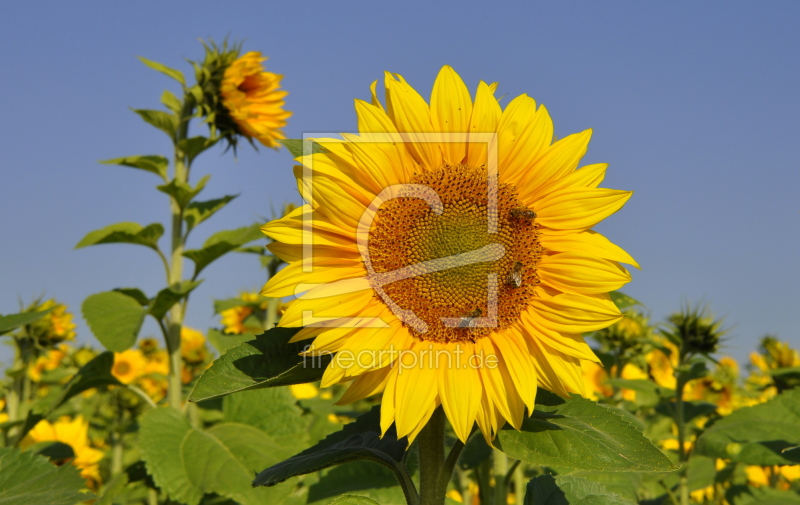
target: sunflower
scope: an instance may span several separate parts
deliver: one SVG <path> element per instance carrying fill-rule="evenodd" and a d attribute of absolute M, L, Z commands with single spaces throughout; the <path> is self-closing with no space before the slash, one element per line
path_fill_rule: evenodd
<path fill-rule="evenodd" d="M 135 381 L 140 377 L 145 374 L 146 362 L 145 358 L 141 350 L 137 349 L 129 349 L 121 353 L 114 353 L 114 364 L 111 371 L 112 375 L 124 384 L 130 384 Z"/>
<path fill-rule="evenodd" d="M 345 140 L 315 139 L 323 152 L 297 158 L 303 165 L 294 168 L 305 204 L 281 219 L 266 224 L 261 230 L 274 241 L 269 250 L 289 264 L 266 284 L 261 294 L 270 297 L 300 296 L 287 304 L 278 326 L 301 328 L 292 341 L 315 338 L 305 354 L 337 353 L 321 379 L 321 387 L 352 382 L 340 401 L 341 405 L 382 392 L 381 423 L 384 432 L 394 423 L 399 437 L 415 438 L 440 404 L 458 437 L 465 442 L 476 422 L 489 442 L 506 422 L 519 429 L 525 415 L 532 413 L 538 385 L 561 395 L 585 391 L 580 359 L 598 361 L 580 334 L 607 327 L 623 317 L 607 294 L 629 282 L 630 274 L 619 262 L 637 265 L 629 254 L 590 228 L 622 207 L 632 193 L 598 188 L 608 165 L 598 164 L 576 169 L 591 137 L 591 129 L 553 142 L 553 127 L 547 109 L 523 94 L 502 109 L 494 95 L 496 84 L 479 83 L 474 100 L 455 70 L 445 65 L 438 75 L 428 104 L 400 75 L 385 74 L 386 108 L 379 102 L 373 82 L 371 103 L 355 100 L 360 135 L 342 134 Z M 313 254 L 304 257 L 308 244 Z"/>
<path fill-rule="evenodd" d="M 96 484 L 100 482 L 99 463 L 104 456 L 103 452 L 92 447 L 89 442 L 88 435 L 89 422 L 79 415 L 73 419 L 63 416 L 54 423 L 44 420 L 39 421 L 23 440 L 21 446 L 25 448 L 38 442 L 51 441 L 57 441 L 69 445 L 73 450 L 75 457 L 72 463 L 81 470 L 81 476 Z"/>
<path fill-rule="evenodd" d="M 281 130 L 286 124 L 286 120 L 291 116 L 291 112 L 283 110 L 284 99 L 288 92 L 280 90 L 280 82 L 283 76 L 265 71 L 262 62 L 266 60 L 259 52 L 251 51 L 237 58 L 225 69 L 220 88 L 222 104 L 227 110 L 231 118 L 243 135 L 256 139 L 267 147 L 275 148 L 279 146 L 276 140 L 286 138 Z"/>

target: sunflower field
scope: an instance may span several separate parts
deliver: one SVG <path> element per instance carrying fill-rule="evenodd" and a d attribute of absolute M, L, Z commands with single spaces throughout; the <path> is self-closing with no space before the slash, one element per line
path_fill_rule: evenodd
<path fill-rule="evenodd" d="M 148 172 L 164 208 L 163 223 L 119 222 L 75 238 L 77 249 L 112 244 L 143 246 L 163 264 L 163 290 L 149 293 L 108 280 L 108 290 L 88 296 L 78 309 L 44 296 L 21 304 L 19 312 L 0 316 L 0 336 L 13 350 L 0 387 L 0 505 L 415 505 L 800 504 L 800 351 L 777 337 L 766 335 L 744 364 L 722 354 L 728 328 L 704 305 L 684 304 L 663 321 L 653 321 L 645 303 L 623 293 L 637 260 L 592 228 L 624 207 L 632 192 L 601 187 L 608 164 L 581 165 L 592 129 L 556 139 L 549 111 L 525 94 L 500 100 L 497 83 L 465 83 L 451 66 L 441 67 L 428 100 L 398 73 L 371 84 L 371 101 L 356 100 L 357 133 L 334 138 L 286 139 L 283 130 L 292 114 L 285 110 L 281 76 L 266 69 L 264 56 L 237 44 L 207 42 L 190 75 L 145 58 L 142 63 L 172 80 L 158 108 L 132 110 L 148 125 L 167 135 L 174 150 L 166 155 L 127 155 L 102 163 Z M 256 145 L 292 152 L 300 205 L 288 204 L 271 220 L 215 232 L 200 246 L 189 238 L 237 196 L 203 194 L 209 175 L 192 172 L 195 159 L 214 146 L 225 146 L 226 156 Z M 184 324 L 191 297 L 211 264 L 231 252 L 257 256 L 268 280 L 261 292 L 219 293 L 213 304 L 219 325 L 204 330 Z M 98 345 L 79 343 L 75 320 L 82 316 Z M 143 335 L 143 322 L 150 317 L 161 334 Z"/>

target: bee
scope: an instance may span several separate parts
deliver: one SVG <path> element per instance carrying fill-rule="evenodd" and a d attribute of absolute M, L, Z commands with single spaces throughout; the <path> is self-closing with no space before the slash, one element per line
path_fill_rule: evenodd
<path fill-rule="evenodd" d="M 536 212 L 533 210 L 525 208 L 513 208 L 510 213 L 512 218 L 522 218 L 531 221 L 537 217 Z"/>
<path fill-rule="evenodd" d="M 522 272 L 523 265 L 520 261 L 515 262 L 511 271 L 506 278 L 506 284 L 512 287 L 517 288 L 521 287 L 523 281 Z"/>
<path fill-rule="evenodd" d="M 468 313 L 464 316 L 459 319 L 458 328 L 474 328 L 476 325 L 476 320 L 482 316 L 482 312 L 480 308 L 475 309 L 475 310 Z"/>

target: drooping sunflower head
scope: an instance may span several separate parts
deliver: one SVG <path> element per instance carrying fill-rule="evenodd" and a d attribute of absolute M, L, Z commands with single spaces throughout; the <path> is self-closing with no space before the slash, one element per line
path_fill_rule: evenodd
<path fill-rule="evenodd" d="M 340 401 L 346 403 L 382 392 L 382 429 L 395 425 L 399 436 L 414 438 L 441 404 L 459 438 L 466 441 L 475 422 L 489 441 L 507 421 L 518 429 L 526 413 L 531 414 L 538 385 L 562 395 L 585 391 L 580 359 L 598 361 L 580 334 L 607 327 L 623 317 L 607 294 L 631 280 L 621 262 L 637 265 L 626 252 L 590 228 L 623 206 L 631 192 L 599 188 L 607 166 L 603 163 L 577 169 L 591 136 L 590 129 L 553 142 L 553 126 L 547 109 L 523 94 L 503 108 L 494 95 L 496 85 L 480 82 L 473 96 L 453 69 L 445 65 L 437 77 L 429 103 L 399 75 L 385 74 L 386 106 L 380 102 L 373 82 L 371 103 L 356 100 L 359 135 L 342 134 L 342 139 L 315 139 L 322 151 L 299 158 L 295 173 L 305 205 L 261 228 L 274 242 L 267 247 L 289 265 L 270 280 L 261 293 L 269 297 L 299 296 L 286 305 L 279 326 L 302 327 L 293 340 L 314 339 L 307 353 L 336 353 L 322 380 L 322 388 L 340 382 L 352 383 Z"/>
<path fill-rule="evenodd" d="M 226 140 L 229 146 L 236 148 L 239 135 L 253 144 L 253 138 L 268 147 L 278 148 L 277 140 L 285 138 L 282 130 L 292 113 L 283 109 L 286 91 L 279 89 L 282 76 L 264 70 L 263 63 L 267 58 L 255 50 L 241 55 L 241 44 L 228 45 L 227 40 L 220 46 L 212 41 L 204 45 L 206 52 L 203 63 L 194 63 L 198 89 L 202 95 L 197 102 L 198 113 L 210 126 L 212 137 L 220 137 Z"/>

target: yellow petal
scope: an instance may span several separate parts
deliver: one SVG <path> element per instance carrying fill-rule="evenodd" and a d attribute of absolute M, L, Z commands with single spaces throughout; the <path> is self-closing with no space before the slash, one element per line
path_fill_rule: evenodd
<path fill-rule="evenodd" d="M 601 295 L 586 295 L 567 293 L 563 293 L 552 297 L 537 297 L 532 300 L 531 306 L 536 312 L 537 319 L 545 327 L 554 330 L 569 333 L 586 333 L 607 327 L 618 321 L 623 317 L 619 310 L 609 298 Z"/>
<path fill-rule="evenodd" d="M 323 298 L 297 299 L 289 303 L 277 326 L 284 327 L 291 327 L 304 326 L 315 320 L 333 319 L 344 317 L 348 317 L 362 309 L 371 301 L 374 295 L 373 290 L 363 290 L 342 295 Z"/>
<path fill-rule="evenodd" d="M 591 230 L 578 233 L 554 234 L 542 233 L 538 239 L 545 250 L 557 252 L 585 254 L 613 261 L 630 264 L 639 269 L 639 265 L 625 250 L 614 244 L 601 234 Z"/>
<path fill-rule="evenodd" d="M 395 390 L 396 425 L 398 438 L 408 435 L 416 428 L 435 402 L 437 391 L 435 386 L 436 374 L 435 368 L 428 363 L 429 356 L 419 351 L 426 350 L 430 347 L 421 343 L 415 350 L 414 355 L 404 354 L 401 359 L 404 363 L 398 369 Z M 402 359 L 410 356 L 416 356 L 416 362 L 412 365 L 409 359 Z"/>
<path fill-rule="evenodd" d="M 537 378 L 535 369 L 527 349 L 527 345 L 522 336 L 516 328 L 512 327 L 498 333 L 492 333 L 489 337 L 500 352 L 507 366 L 507 369 L 520 396 L 527 407 L 529 412 L 533 412 L 536 393 Z"/>
<path fill-rule="evenodd" d="M 476 341 L 476 349 L 481 355 L 485 364 L 479 370 L 483 384 L 488 396 L 500 414 L 517 429 L 520 429 L 524 414 L 525 405 L 518 393 L 513 380 L 507 370 L 507 366 L 502 354 L 487 337 Z"/>
<path fill-rule="evenodd" d="M 495 134 L 502 110 L 490 87 L 485 82 L 481 81 L 478 86 L 469 128 L 470 133 L 467 158 L 467 165 L 474 167 L 479 167 L 487 163 L 487 155 L 489 144 L 486 139 L 487 134 Z M 495 153 L 496 151 L 496 138 L 495 140 Z M 498 160 L 493 160 L 494 164 Z"/>
<path fill-rule="evenodd" d="M 334 359 L 328 366 L 323 374 L 320 385 L 321 388 L 326 388 L 331 386 L 340 382 L 344 375 L 346 369 L 337 365 Z"/>
<path fill-rule="evenodd" d="M 431 117 L 432 124 L 436 131 L 450 134 L 444 136 L 441 148 L 445 163 L 453 165 L 462 164 L 466 154 L 466 136 L 469 130 L 472 107 L 472 101 L 468 89 L 458 74 L 449 66 L 445 64 L 440 71 L 433 86 L 430 103 Z"/>
<path fill-rule="evenodd" d="M 395 395 L 396 383 L 398 375 L 399 367 L 391 367 L 388 376 L 387 381 L 381 401 L 380 414 L 381 414 L 380 423 L 382 436 L 386 434 L 387 431 L 395 421 Z"/>
<path fill-rule="evenodd" d="M 576 169 L 580 160 L 585 154 L 593 131 L 589 129 L 582 132 L 570 135 L 557 141 L 543 150 L 522 177 L 521 187 L 537 188 L 567 176 Z"/>
<path fill-rule="evenodd" d="M 359 400 L 370 397 L 383 391 L 388 383 L 389 376 L 392 370 L 388 365 L 387 367 L 368 372 L 361 375 L 354 380 L 339 400 L 334 404 L 339 405 L 346 405 Z"/>
<path fill-rule="evenodd" d="M 438 144 L 429 142 L 425 135 L 435 131 L 431 122 L 430 111 L 424 99 L 398 75 L 396 78 L 387 72 L 384 83 L 386 90 L 387 113 L 406 142 L 406 147 L 413 158 L 425 168 L 431 170 L 440 168 L 443 163 L 441 152 Z"/>
<path fill-rule="evenodd" d="M 308 250 L 308 255 L 316 258 L 325 259 L 340 259 L 344 261 L 361 261 L 361 255 L 359 251 L 353 247 L 347 248 L 335 246 L 327 246 L 315 245 Z M 280 259 L 287 263 L 291 263 L 304 260 L 304 247 L 302 243 L 297 244 L 293 244 L 277 242 L 271 242 L 266 246 L 269 251 Z"/>
<path fill-rule="evenodd" d="M 346 279 L 365 276 L 366 272 L 361 261 L 333 259 L 323 259 L 315 257 L 310 271 L 304 272 L 304 262 L 300 261 L 290 264 L 275 274 L 266 284 L 261 291 L 261 295 L 277 298 L 299 295 L 297 290 L 300 285 L 308 285 L 312 283 L 327 283 L 342 279 Z"/>
<path fill-rule="evenodd" d="M 569 396 L 568 388 L 564 384 L 560 375 L 553 367 L 546 354 L 542 343 L 534 340 L 527 340 L 528 348 L 536 367 L 537 373 L 538 385 L 560 396 L 565 397 Z"/>
<path fill-rule="evenodd" d="M 537 270 L 542 283 L 565 292 L 594 294 L 599 293 L 605 293 L 619 289 L 631 280 L 631 276 L 619 263 L 586 255 L 567 252 L 542 255 Z"/>
<path fill-rule="evenodd" d="M 372 105 L 381 109 L 382 110 L 384 110 L 382 105 L 378 99 L 376 89 L 378 81 L 376 80 L 377 81 L 373 81 L 370 87 L 372 98 Z"/>
<path fill-rule="evenodd" d="M 588 165 L 574 171 L 563 177 L 554 180 L 542 186 L 526 188 L 521 189 L 521 198 L 524 203 L 529 206 L 541 197 L 559 190 L 570 188 L 596 188 L 603 181 L 608 164 L 601 163 L 599 164 Z M 532 192 L 526 193 L 530 188 Z"/>
<path fill-rule="evenodd" d="M 520 331 L 526 339 L 533 339 L 541 341 L 554 348 L 570 356 L 594 362 L 601 362 L 586 342 L 581 334 L 560 332 L 547 328 L 538 322 L 535 311 L 529 309 L 522 312 L 520 316 L 521 320 Z"/>
<path fill-rule="evenodd" d="M 543 151 L 552 141 L 553 130 L 552 123 L 547 109 L 541 105 L 537 111 L 534 99 L 522 95 L 511 102 L 503 113 L 498 126 L 499 143 L 498 150 L 500 166 L 500 176 L 511 183 L 518 184 L 521 179 L 526 176 L 531 169 L 535 160 L 541 156 Z"/>
<path fill-rule="evenodd" d="M 469 357 L 474 355 L 474 348 L 470 343 L 447 345 L 446 354 L 442 355 L 437 368 L 437 379 L 439 396 L 445 412 L 458 438 L 465 443 L 470 434 L 476 418 L 481 399 L 482 387 L 478 370 L 469 365 Z M 455 355 L 451 352 L 457 348 L 461 353 Z"/>
<path fill-rule="evenodd" d="M 375 180 L 379 181 L 380 187 L 378 192 L 392 184 L 406 182 L 413 176 L 414 162 L 410 157 L 394 124 L 381 107 L 376 107 L 360 100 L 356 100 L 355 103 L 358 120 L 358 127 L 361 137 L 342 135 L 347 140 L 360 139 L 359 146 L 347 144 L 353 155 L 354 161 L 370 171 Z M 367 145 L 382 150 L 390 162 L 379 167 L 362 165 L 363 153 L 359 158 L 356 148 L 366 149 Z M 368 161 L 376 157 L 367 155 Z"/>
<path fill-rule="evenodd" d="M 580 230 L 590 228 L 618 210 L 625 204 L 633 192 L 600 188 L 570 188 L 553 192 L 534 202 L 533 208 L 537 214 L 537 222 L 546 227 L 556 229 L 569 229 Z"/>
<path fill-rule="evenodd" d="M 294 171 L 300 192 L 304 199 L 308 198 L 312 208 L 320 214 L 326 217 L 332 223 L 347 231 L 355 230 L 362 215 L 366 209 L 366 204 L 353 197 L 336 180 L 320 175 L 309 178 L 304 178 L 302 166 L 295 166 Z"/>

